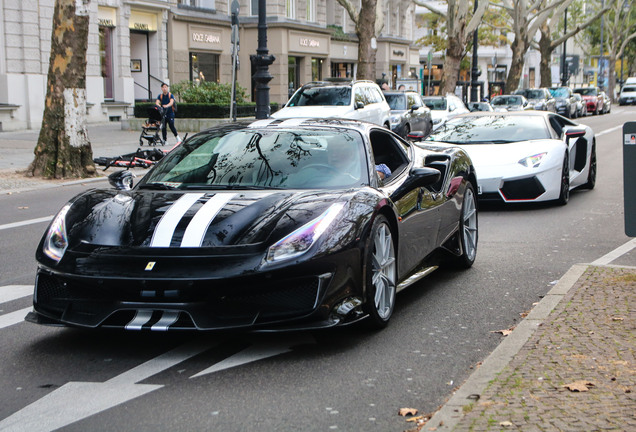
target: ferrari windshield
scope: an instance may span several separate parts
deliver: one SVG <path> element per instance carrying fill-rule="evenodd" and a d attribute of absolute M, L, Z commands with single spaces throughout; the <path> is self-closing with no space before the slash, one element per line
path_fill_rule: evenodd
<path fill-rule="evenodd" d="M 348 106 L 351 102 L 351 87 L 347 86 L 339 86 L 327 87 L 321 86 L 319 87 L 312 87 L 302 88 L 293 95 L 287 105 L 288 107 L 301 106 Z"/>
<path fill-rule="evenodd" d="M 302 189 L 325 188 L 341 188 L 368 185 L 369 181 L 366 159 L 361 134 L 345 129 L 258 129 L 244 128 L 231 130 L 226 129 L 196 136 L 177 147 L 161 160 L 154 169 L 139 184 L 139 188 L 156 189 L 172 188 L 181 189 L 207 189 L 298 188 Z"/>
<path fill-rule="evenodd" d="M 538 116 L 525 116 L 481 115 L 479 116 L 464 116 L 451 119 L 434 131 L 426 140 L 452 143 L 457 144 L 482 144 L 486 143 L 497 144 L 502 144 L 514 142 L 541 139 L 549 139 L 550 135 L 547 127 L 542 117 Z"/>

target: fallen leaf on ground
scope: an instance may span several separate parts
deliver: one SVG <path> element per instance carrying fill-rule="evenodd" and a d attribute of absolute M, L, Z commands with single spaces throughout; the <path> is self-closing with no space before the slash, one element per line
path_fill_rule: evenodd
<path fill-rule="evenodd" d="M 417 422 L 419 420 L 423 419 L 423 416 L 415 416 L 417 417 L 412 417 L 406 420 L 408 422 Z"/>
<path fill-rule="evenodd" d="M 416 415 L 418 411 L 416 410 L 418 409 L 410 408 L 401 408 L 399 411 L 399 415 L 402 416 L 412 415 Z"/>
<path fill-rule="evenodd" d="M 502 421 L 504 422 L 500 422 L 500 426 L 504 427 L 508 427 L 513 426 L 512 422 L 508 421 Z"/>
<path fill-rule="evenodd" d="M 21 206 L 17 208 L 20 210 L 29 209 L 29 207 L 27 206 Z"/>
<path fill-rule="evenodd" d="M 613 317 L 612 320 L 615 321 L 624 321 L 624 318 L 622 317 Z"/>
<path fill-rule="evenodd" d="M 568 389 L 573 392 L 587 392 L 589 389 L 589 387 L 593 387 L 595 384 L 589 381 L 584 380 L 580 380 L 572 383 L 561 386 Z"/>
<path fill-rule="evenodd" d="M 515 327 L 511 327 L 511 328 L 503 330 L 491 331 L 491 333 L 500 333 L 504 336 L 507 336 L 512 333 Z"/>

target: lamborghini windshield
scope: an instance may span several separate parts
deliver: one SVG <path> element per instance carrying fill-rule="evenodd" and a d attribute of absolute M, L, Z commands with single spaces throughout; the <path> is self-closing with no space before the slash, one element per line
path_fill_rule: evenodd
<path fill-rule="evenodd" d="M 370 184 L 362 137 L 358 132 L 344 129 L 321 130 L 315 129 L 245 129 L 225 130 L 196 136 L 171 151 L 138 185 L 143 189 L 219 189 L 288 188 L 343 188 Z"/>
<path fill-rule="evenodd" d="M 550 134 L 542 117 L 532 116 L 519 116 L 482 115 L 478 116 L 467 116 L 457 117 L 449 120 L 433 132 L 426 140 L 460 144 L 502 144 L 523 141 L 550 138 Z"/>

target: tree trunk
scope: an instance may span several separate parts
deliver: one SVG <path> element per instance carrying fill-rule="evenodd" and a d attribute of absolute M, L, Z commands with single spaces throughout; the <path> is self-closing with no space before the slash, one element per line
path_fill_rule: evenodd
<path fill-rule="evenodd" d="M 511 46 L 512 50 L 512 61 L 506 82 L 505 93 L 510 94 L 518 88 L 524 64 L 524 55 L 526 51 L 524 42 L 515 39 Z"/>
<path fill-rule="evenodd" d="M 456 38 L 449 38 L 447 52 L 444 61 L 444 67 L 442 79 L 440 86 L 441 91 L 443 96 L 449 93 L 454 94 L 457 83 L 457 79 L 460 69 L 461 61 L 464 49 L 464 45 Z"/>
<path fill-rule="evenodd" d="M 615 64 L 616 66 L 617 57 L 614 52 L 610 52 L 609 59 L 609 65 L 607 87 L 607 94 L 610 98 L 613 103 L 616 103 L 615 97 L 616 77 Z"/>
<path fill-rule="evenodd" d="M 539 49 L 541 57 L 540 62 L 540 69 L 541 87 L 549 88 L 552 84 L 551 63 L 551 55 L 554 49 L 551 47 L 552 41 L 548 26 L 545 25 L 541 27 L 541 38 L 539 42 Z"/>
<path fill-rule="evenodd" d="M 356 78 L 361 79 L 375 80 L 375 74 L 376 56 L 375 50 L 371 46 L 371 41 L 375 36 L 375 27 L 377 0 L 362 0 L 357 22 L 356 27 L 356 34 L 358 38 L 358 66 Z"/>
<path fill-rule="evenodd" d="M 45 106 L 38 142 L 34 151 L 35 157 L 27 172 L 32 175 L 47 178 L 75 178 L 95 175 L 95 167 L 92 158 L 92 152 L 86 128 L 86 58 L 89 20 L 88 9 L 89 0 L 56 0 L 53 21 L 50 58 Z"/>

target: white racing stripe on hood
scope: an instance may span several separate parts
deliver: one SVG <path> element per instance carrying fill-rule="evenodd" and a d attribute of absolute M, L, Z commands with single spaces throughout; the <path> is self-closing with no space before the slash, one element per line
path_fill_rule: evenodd
<path fill-rule="evenodd" d="M 202 197 L 205 193 L 194 193 L 190 194 L 185 194 L 174 203 L 162 217 L 155 229 L 150 245 L 152 247 L 169 247 L 175 230 L 178 224 L 184 215 L 196 201 Z"/>
<path fill-rule="evenodd" d="M 237 195 L 233 193 L 217 193 L 204 204 L 197 212 L 188 225 L 186 229 L 181 243 L 181 247 L 200 247 L 208 228 L 220 210 L 232 199 Z"/>

